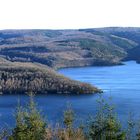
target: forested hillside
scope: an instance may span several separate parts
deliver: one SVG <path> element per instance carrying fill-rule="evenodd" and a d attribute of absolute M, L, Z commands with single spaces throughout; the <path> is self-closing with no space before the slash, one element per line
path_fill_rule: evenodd
<path fill-rule="evenodd" d="M 61 75 L 56 73 L 55 71 L 48 67 L 43 65 L 30 63 L 12 62 L 7 61 L 3 59 L 1 59 L 0 62 L 0 92 L 4 94 L 12 94 L 27 93 L 28 91 L 32 91 L 38 94 L 55 94 L 53 93 L 62 94 L 81 94 L 101 92 L 101 90 L 99 90 L 96 88 L 88 84 L 68 79 Z"/>
<path fill-rule="evenodd" d="M 7 61 L 3 59 L 1 59 L 0 62 L 0 92 L 6 94 L 13 94 L 13 93 L 17 94 L 22 93 L 20 94 L 25 93 L 29 91 L 32 91 L 38 94 L 51 94 L 55 93 L 60 94 L 81 94 L 101 92 L 102 91 L 94 87 L 89 84 L 83 83 L 77 81 L 71 80 L 61 75 L 56 73 L 55 71 L 48 67 L 43 65 L 30 63 L 12 62 Z"/>
<path fill-rule="evenodd" d="M 11 93 L 16 91 L 19 92 L 24 92 L 28 90 L 36 91 L 39 93 L 43 93 L 47 92 L 52 93 L 84 93 L 82 92 L 88 93 L 94 91 L 96 92 L 97 89 L 87 84 L 82 85 L 82 83 L 74 81 L 57 74 L 54 70 L 60 68 L 68 67 L 91 66 L 117 65 L 122 63 L 123 60 L 135 60 L 140 63 L 140 52 L 139 54 L 140 46 L 140 28 L 98 28 L 96 29 L 67 30 L 1 30 L 0 33 L 0 76 L 1 80 L 0 83 L 0 87 L 2 92 Z"/>
<path fill-rule="evenodd" d="M 139 33 L 139 29 L 135 28 L 130 30 L 129 28 L 105 28 L 101 29 L 65 30 L 5 30 L 1 31 L 0 36 L 0 49 L 1 49 L 0 53 L 1 57 L 3 57 L 11 61 L 30 62 L 36 62 L 47 65 L 53 68 L 74 67 L 78 66 L 97 65 L 111 65 L 120 64 L 121 60 L 126 59 L 129 54 L 134 48 L 138 47 L 140 42 L 139 39 L 140 34 Z M 133 60 L 133 55 L 132 58 Z"/>

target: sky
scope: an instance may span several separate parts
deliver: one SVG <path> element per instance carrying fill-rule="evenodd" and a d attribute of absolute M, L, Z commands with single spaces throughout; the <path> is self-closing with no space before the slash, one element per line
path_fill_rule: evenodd
<path fill-rule="evenodd" d="M 86 28 L 109 27 L 117 26 L 126 27 L 140 27 L 140 0 L 0 0 L 0 29 L 73 29 Z"/>

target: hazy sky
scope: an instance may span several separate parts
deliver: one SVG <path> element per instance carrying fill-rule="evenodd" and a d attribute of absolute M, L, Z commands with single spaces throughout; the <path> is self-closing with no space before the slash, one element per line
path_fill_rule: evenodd
<path fill-rule="evenodd" d="M 25 28 L 23 29 L 36 28 L 57 29 L 88 28 L 98 27 L 119 26 L 135 26 L 140 27 L 140 0 L 0 0 L 0 29 L 20 29 Z"/>

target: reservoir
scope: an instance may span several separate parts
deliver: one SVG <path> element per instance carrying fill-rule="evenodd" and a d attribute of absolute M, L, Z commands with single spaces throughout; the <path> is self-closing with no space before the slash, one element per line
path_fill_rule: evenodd
<path fill-rule="evenodd" d="M 78 80 L 83 82 L 87 82 L 100 88 L 105 92 L 101 96 L 106 100 L 111 97 L 111 102 L 115 107 L 116 113 L 117 111 L 118 116 L 122 122 L 127 119 L 130 112 L 133 114 L 135 119 L 140 118 L 140 64 L 138 64 L 134 61 L 130 61 L 128 62 L 124 62 L 125 65 L 114 66 L 96 67 L 91 67 L 71 68 L 67 68 L 59 70 L 58 72 L 72 79 Z M 66 96 L 50 95 L 36 96 L 35 99 L 39 108 L 42 110 L 43 115 L 46 115 L 48 122 L 52 124 L 62 121 L 62 115 L 66 107 L 69 103 L 76 114 L 76 118 L 79 120 L 84 120 L 88 119 L 91 114 L 95 114 L 97 110 L 97 100 L 100 96 L 97 94 L 91 94 L 93 95 Z M 5 126 L 13 127 L 15 123 L 14 116 L 15 110 L 17 106 L 19 99 L 22 106 L 26 105 L 25 104 L 29 101 L 29 97 L 25 95 L 0 95 L 0 126 Z"/>

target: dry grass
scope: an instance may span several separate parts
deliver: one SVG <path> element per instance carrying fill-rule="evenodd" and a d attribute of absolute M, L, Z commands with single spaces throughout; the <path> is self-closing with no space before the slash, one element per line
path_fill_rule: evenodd
<path fill-rule="evenodd" d="M 50 127 L 49 126 L 46 130 L 45 140 L 86 140 L 85 134 L 84 133 L 82 129 L 80 128 L 72 129 L 66 128 L 62 128 L 58 126 L 60 125 L 58 125 L 53 129 Z"/>

